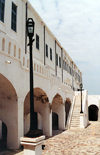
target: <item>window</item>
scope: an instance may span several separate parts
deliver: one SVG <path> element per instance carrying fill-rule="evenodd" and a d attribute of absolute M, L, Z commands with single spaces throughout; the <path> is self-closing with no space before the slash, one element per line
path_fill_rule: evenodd
<path fill-rule="evenodd" d="M 56 54 L 56 64 L 58 67 L 58 54 Z"/>
<path fill-rule="evenodd" d="M 5 0 L 0 0 L 0 19 L 3 23 L 4 21 L 4 12 L 5 4 Z"/>
<path fill-rule="evenodd" d="M 39 51 L 39 37 L 36 33 L 36 47 Z"/>
<path fill-rule="evenodd" d="M 16 29 L 16 27 L 17 23 L 16 25 L 17 21 L 17 7 L 13 2 L 12 5 L 12 12 L 11 16 L 12 14 L 11 19 L 11 28 L 16 32 L 17 27 Z"/>
<path fill-rule="evenodd" d="M 48 57 L 48 45 L 46 43 L 46 57 Z"/>
<path fill-rule="evenodd" d="M 61 69 L 61 57 L 59 57 L 59 66 Z"/>
<path fill-rule="evenodd" d="M 50 59 L 52 62 L 52 49 L 50 47 Z"/>

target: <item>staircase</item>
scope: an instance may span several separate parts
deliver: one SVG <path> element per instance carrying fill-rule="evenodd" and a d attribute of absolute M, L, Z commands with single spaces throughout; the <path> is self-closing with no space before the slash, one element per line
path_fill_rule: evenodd
<path fill-rule="evenodd" d="M 76 95 L 75 99 L 75 103 L 72 115 L 70 126 L 70 128 L 79 128 L 80 126 L 80 112 L 81 106 L 80 102 L 81 102 L 80 98 L 80 94 L 79 94 L 77 95 Z"/>

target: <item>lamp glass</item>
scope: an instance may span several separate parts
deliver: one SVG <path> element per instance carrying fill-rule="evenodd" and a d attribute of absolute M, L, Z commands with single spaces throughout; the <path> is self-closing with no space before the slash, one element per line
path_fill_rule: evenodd
<path fill-rule="evenodd" d="M 33 33 L 33 27 L 28 27 L 28 33 L 31 34 Z"/>

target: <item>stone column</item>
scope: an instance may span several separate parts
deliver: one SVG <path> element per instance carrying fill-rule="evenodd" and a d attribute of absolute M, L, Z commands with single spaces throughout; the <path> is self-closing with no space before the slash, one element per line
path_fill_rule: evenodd
<path fill-rule="evenodd" d="M 43 116 L 43 134 L 47 136 L 52 136 L 52 109 L 51 111 L 49 107 L 44 111 Z"/>
<path fill-rule="evenodd" d="M 24 135 L 24 103 L 23 98 L 18 98 L 18 143 L 20 146 L 20 137 L 23 137 Z"/>
<path fill-rule="evenodd" d="M 59 129 L 61 130 L 65 130 L 65 105 L 64 104 L 62 105 L 61 103 L 61 106 L 60 111 L 58 115 L 59 115 Z"/>

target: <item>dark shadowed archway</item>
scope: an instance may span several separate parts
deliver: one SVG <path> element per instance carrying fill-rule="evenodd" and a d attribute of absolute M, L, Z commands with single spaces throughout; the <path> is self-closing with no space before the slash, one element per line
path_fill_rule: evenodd
<path fill-rule="evenodd" d="M 0 138 L 0 151 L 7 149 L 7 127 L 5 123 L 1 121 L 0 122 L 0 129 L 1 127 L 0 132 L 1 130 L 0 135 L 1 133 Z"/>
<path fill-rule="evenodd" d="M 58 120 L 58 115 L 54 112 L 52 112 L 52 129 L 54 130 L 58 130 L 59 128 L 59 123 L 58 125 L 59 121 L 58 123 L 59 118 Z"/>
<path fill-rule="evenodd" d="M 56 130 L 60 129 L 58 130 L 63 130 L 65 125 L 65 117 L 64 113 L 65 111 L 63 101 L 63 99 L 61 95 L 57 93 L 54 97 L 52 101 L 52 129 Z"/>
<path fill-rule="evenodd" d="M 69 113 L 71 106 L 71 101 L 68 97 L 65 102 L 65 109 L 66 115 L 65 126 L 67 123 L 67 121 Z"/>
<path fill-rule="evenodd" d="M 40 88 L 34 88 L 34 107 L 35 117 L 35 121 L 34 128 L 39 131 L 39 130 L 43 131 L 44 134 L 46 129 L 46 123 L 48 118 L 47 114 L 48 116 L 50 111 L 49 106 L 49 100 L 45 92 Z M 30 98 L 30 94 L 29 92 L 26 96 L 24 103 L 24 134 L 25 134 L 29 131 L 30 125 L 30 105 L 29 101 L 30 103 L 29 96 Z"/>
<path fill-rule="evenodd" d="M 99 110 L 97 106 L 95 105 L 91 105 L 88 107 L 89 121 L 97 121 L 98 119 L 98 110 Z"/>

